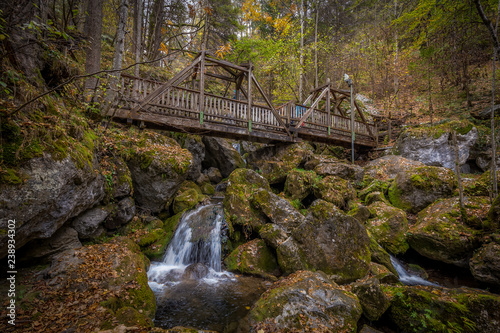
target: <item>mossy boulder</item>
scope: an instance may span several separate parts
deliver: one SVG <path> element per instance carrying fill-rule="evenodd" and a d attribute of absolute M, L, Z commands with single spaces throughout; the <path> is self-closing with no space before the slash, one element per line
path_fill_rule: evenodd
<path fill-rule="evenodd" d="M 379 192 L 385 195 L 388 192 L 389 184 L 388 182 L 376 179 L 375 179 L 360 191 L 358 193 L 358 197 L 364 202 L 367 195 L 373 192 Z"/>
<path fill-rule="evenodd" d="M 140 313 L 137 309 L 130 307 L 121 307 L 116 313 L 116 317 L 119 323 L 123 324 L 127 327 L 134 326 L 136 327 L 151 328 L 154 326 L 152 321 L 150 318 L 146 317 Z"/>
<path fill-rule="evenodd" d="M 464 288 L 456 289 L 450 289 L 438 287 L 422 286 L 393 286 L 385 285 L 384 287 L 392 301 L 388 313 L 391 320 L 402 330 L 406 332 L 482 332 L 489 333 L 498 332 L 498 325 L 500 321 L 500 296 L 473 289 Z"/>
<path fill-rule="evenodd" d="M 424 167 L 418 167 L 398 173 L 389 189 L 389 200 L 395 207 L 403 209 L 413 213 L 417 213 L 438 199 L 450 197 L 453 195 L 454 191 L 457 186 L 457 182 L 454 174 L 450 169 L 439 167 L 426 166 Z"/>
<path fill-rule="evenodd" d="M 479 281 L 494 285 L 500 285 L 500 244 L 494 241 L 485 244 L 479 249 L 475 252 L 470 262 L 470 269 L 475 279 L 479 280 Z"/>
<path fill-rule="evenodd" d="M 391 272 L 395 275 L 398 276 L 398 274 L 392 263 L 389 253 L 381 246 L 377 242 L 368 230 L 368 235 L 370 239 L 370 246 L 371 258 L 372 262 L 374 262 L 380 264 L 384 266 Z"/>
<path fill-rule="evenodd" d="M 285 273 L 290 273 L 302 269 L 323 271 L 338 283 L 348 283 L 365 276 L 368 271 L 370 259 L 369 240 L 366 230 L 357 220 L 343 213 L 332 204 L 322 200 L 316 200 L 310 207 L 305 221 L 292 231 L 292 236 L 277 247 L 278 261 L 280 266 Z"/>
<path fill-rule="evenodd" d="M 411 227 L 407 235 L 407 240 L 411 247 L 424 256 L 428 258 L 463 267 L 468 267 L 468 261 L 472 255 L 472 251 L 479 246 L 480 236 L 480 232 L 470 227 L 463 221 L 460 209 L 458 198 L 451 198 L 438 201 L 427 208 L 418 214 L 417 223 Z M 484 196 L 477 198 L 468 198 L 471 202 L 485 200 Z"/>
<path fill-rule="evenodd" d="M 238 151 L 233 146 L 228 140 L 222 138 L 210 137 L 203 137 L 202 141 L 205 146 L 205 156 L 203 162 L 203 166 L 207 168 L 212 167 L 219 169 L 223 178 L 227 178 L 236 168 L 245 168 L 245 162 Z"/>
<path fill-rule="evenodd" d="M 276 280 L 276 276 L 281 275 L 277 264 L 275 255 L 271 249 L 266 244 L 262 239 L 255 239 L 240 246 L 231 253 L 224 261 L 224 263 L 229 271 L 236 272 L 258 276 L 269 279 Z"/>
<path fill-rule="evenodd" d="M 276 224 L 272 223 L 268 223 L 263 226 L 259 231 L 259 236 L 265 241 L 267 245 L 274 249 L 275 249 L 281 244 L 286 241 L 289 236 L 286 230 L 282 227 Z"/>
<path fill-rule="evenodd" d="M 211 183 L 207 182 L 206 182 L 202 184 L 201 184 L 200 188 L 201 188 L 202 193 L 206 195 L 211 195 L 215 194 L 215 188 Z"/>
<path fill-rule="evenodd" d="M 490 171 L 487 171 L 480 175 L 467 175 L 467 177 L 462 179 L 463 183 L 464 191 L 465 194 L 471 196 L 489 196 L 492 183 L 490 179 Z M 497 180 L 498 188 L 500 188 L 500 171 L 497 171 Z"/>
<path fill-rule="evenodd" d="M 355 218 L 361 223 L 363 224 L 370 218 L 371 214 L 369 208 L 361 204 L 354 202 L 353 203 L 351 210 L 347 214 Z"/>
<path fill-rule="evenodd" d="M 369 231 L 373 237 L 384 249 L 393 254 L 403 254 L 408 250 L 409 246 L 405 239 L 408 228 L 408 222 L 406 214 L 403 210 L 393 207 L 382 201 L 377 201 L 368 207 L 373 214 L 373 217 L 366 222 L 365 226 Z"/>
<path fill-rule="evenodd" d="M 388 155 L 369 162 L 365 167 L 365 172 L 363 182 L 367 185 L 371 183 L 375 179 L 386 181 L 394 179 L 399 172 L 410 170 L 416 167 L 420 167 L 425 165 L 423 163 L 404 158 L 400 156 L 394 155 Z"/>
<path fill-rule="evenodd" d="M 172 205 L 172 209 L 175 215 L 176 214 L 185 210 L 193 208 L 201 199 L 201 195 L 194 189 L 190 188 L 176 195 L 173 201 Z"/>
<path fill-rule="evenodd" d="M 225 211 L 226 221 L 231 231 L 235 225 L 251 227 L 257 230 L 267 222 L 267 218 L 251 205 L 249 199 L 253 193 L 260 189 L 270 190 L 269 184 L 266 179 L 250 169 L 236 169 L 230 176 L 223 203 Z"/>
<path fill-rule="evenodd" d="M 373 262 L 371 263 L 370 264 L 370 276 L 379 280 L 381 283 L 386 284 L 396 284 L 400 283 L 399 279 L 399 275 L 395 271 L 393 272 L 386 267 L 386 266 Z M 392 268 L 392 263 L 391 266 Z"/>
<path fill-rule="evenodd" d="M 488 218 L 486 222 L 486 225 L 487 229 L 495 231 L 499 229 L 500 225 L 500 195 L 499 194 L 494 200 L 488 212 Z"/>
<path fill-rule="evenodd" d="M 377 192 L 379 191 L 375 192 L 372 192 L 368 194 L 365 198 L 365 205 L 370 205 L 375 202 L 381 202 L 386 204 L 389 205 L 389 203 L 382 192 Z"/>
<path fill-rule="evenodd" d="M 259 210 L 273 223 L 282 227 L 287 231 L 291 231 L 302 223 L 306 219 L 300 212 L 295 209 L 289 201 L 280 197 L 265 189 L 257 189 L 250 198 L 250 201 L 255 208 Z"/>
<path fill-rule="evenodd" d="M 362 167 L 341 161 L 335 158 L 318 155 L 312 155 L 304 167 L 305 169 L 314 171 L 317 174 L 325 177 L 328 176 L 336 176 L 348 180 L 357 182 L 361 182 L 363 180 L 364 170 Z"/>
<path fill-rule="evenodd" d="M 254 169 L 259 171 L 268 181 L 271 184 L 284 183 L 289 172 L 304 165 L 307 160 L 313 153 L 314 149 L 307 143 L 303 142 L 291 144 L 279 144 L 271 146 L 266 146 L 248 154 L 247 159 L 248 165 Z"/>
<path fill-rule="evenodd" d="M 328 176 L 316 182 L 316 183 L 313 189 L 314 196 L 319 199 L 321 199 L 331 203 L 342 209 L 347 209 L 349 201 L 354 199 L 356 196 L 356 192 L 350 182 L 346 180 L 336 176 Z"/>
<path fill-rule="evenodd" d="M 381 289 L 379 280 L 376 278 L 372 278 L 370 279 L 356 282 L 351 285 L 351 290 L 358 298 L 361 304 L 365 317 L 370 321 L 375 321 L 379 319 L 386 311 L 390 305 L 390 299 L 385 292 Z"/>
<path fill-rule="evenodd" d="M 307 197 L 311 192 L 312 186 L 315 184 L 317 176 L 313 171 L 306 171 L 299 169 L 294 169 L 288 174 L 286 178 L 284 192 L 290 199 L 295 200 L 299 200 L 301 201 Z"/>
<path fill-rule="evenodd" d="M 131 174 L 126 163 L 122 158 L 118 156 L 114 156 L 111 165 L 112 171 L 111 169 L 110 175 L 112 180 L 110 183 L 108 179 L 106 191 L 110 194 L 113 199 L 122 198 L 131 194 L 133 189 Z"/>
<path fill-rule="evenodd" d="M 131 147 L 128 153 L 127 164 L 131 173 L 134 191 L 134 196 L 139 206 L 144 209 L 147 209 L 154 213 L 159 213 L 169 207 L 180 186 L 186 178 L 190 167 L 192 163 L 192 155 L 188 150 L 182 149 L 176 141 L 172 139 L 157 133 L 148 131 L 144 131 L 136 138 L 122 138 L 130 140 L 129 144 Z"/>
<path fill-rule="evenodd" d="M 323 274 L 319 272 L 299 271 L 277 282 L 267 291 L 261 297 L 253 306 L 248 316 L 251 331 L 258 332 L 356 332 L 357 323 L 362 313 L 361 305 L 355 295 L 342 289 Z"/>

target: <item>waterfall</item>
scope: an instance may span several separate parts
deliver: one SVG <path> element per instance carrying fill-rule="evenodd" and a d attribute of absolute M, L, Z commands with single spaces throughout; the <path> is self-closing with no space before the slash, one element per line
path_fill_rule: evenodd
<path fill-rule="evenodd" d="M 221 272 L 221 230 L 224 219 L 224 215 L 220 206 L 216 205 L 206 205 L 198 208 L 187 213 L 182 217 L 171 241 L 161 262 L 153 262 L 148 272 L 148 277 L 151 282 L 162 283 L 179 281 L 187 267 L 192 264 L 200 263 L 207 267 L 210 275 L 216 275 Z"/>
<path fill-rule="evenodd" d="M 399 275 L 400 281 L 401 282 L 406 285 L 416 285 L 435 286 L 439 286 L 439 285 L 428 281 L 416 275 L 413 275 L 406 271 L 400 261 L 399 261 L 391 255 L 390 257 L 392 265 L 393 265 Z"/>

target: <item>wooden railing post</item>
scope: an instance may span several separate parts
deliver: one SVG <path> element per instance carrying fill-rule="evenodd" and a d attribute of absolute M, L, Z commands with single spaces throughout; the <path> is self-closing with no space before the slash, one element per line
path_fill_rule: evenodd
<path fill-rule="evenodd" d="M 200 97 L 199 104 L 200 120 L 200 124 L 203 124 L 203 120 L 205 107 L 205 97 L 204 93 L 205 75 L 205 51 L 203 51 L 201 55 L 200 72 Z"/>
<path fill-rule="evenodd" d="M 326 104 L 325 108 L 327 113 L 328 134 L 329 135 L 331 135 L 331 120 L 330 101 L 330 80 L 331 79 L 327 78 L 327 87 L 326 100 Z"/>
<path fill-rule="evenodd" d="M 248 104 L 247 111 L 248 129 L 250 133 L 253 130 L 251 129 L 252 123 L 251 115 L 252 101 L 252 93 L 251 89 L 252 85 L 252 65 L 250 61 L 248 69 Z"/>

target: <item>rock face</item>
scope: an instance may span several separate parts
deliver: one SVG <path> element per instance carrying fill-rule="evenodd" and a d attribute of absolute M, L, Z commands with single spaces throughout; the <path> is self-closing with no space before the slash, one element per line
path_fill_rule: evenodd
<path fill-rule="evenodd" d="M 192 163 L 192 156 L 187 150 L 181 149 L 175 141 L 169 138 L 150 135 L 158 142 L 149 146 L 145 150 L 141 150 L 128 161 L 128 165 L 131 172 L 134 189 L 134 195 L 137 205 L 143 209 L 149 210 L 153 213 L 158 213 L 168 208 L 174 196 L 182 182 L 186 179 L 188 171 Z"/>
<path fill-rule="evenodd" d="M 408 242 L 410 246 L 422 255 L 432 259 L 452 264 L 463 267 L 468 267 L 468 263 L 474 249 L 478 247 L 479 243 L 479 231 L 473 229 L 466 225 L 462 220 L 460 212 L 458 198 L 451 198 L 436 202 L 418 214 L 418 219 L 416 224 L 411 227 L 407 237 Z M 468 205 L 474 203 L 470 198 L 471 203 L 465 203 Z M 477 199 L 473 200 L 481 200 L 481 198 Z"/>
<path fill-rule="evenodd" d="M 390 290 L 390 294 L 393 296 L 389 310 L 389 316 L 401 330 L 406 331 L 410 328 L 412 332 L 439 332 L 453 331 L 458 327 L 465 332 L 479 332 L 490 333 L 497 332 L 500 325 L 500 296 L 475 289 L 462 288 L 452 289 L 437 287 L 414 286 L 394 287 L 385 286 Z"/>
<path fill-rule="evenodd" d="M 278 262 L 283 272 L 288 273 L 304 269 L 323 271 L 338 283 L 348 283 L 365 276 L 368 271 L 370 259 L 369 240 L 366 230 L 357 220 L 344 214 L 332 204 L 321 200 L 316 200 L 309 209 L 310 213 L 307 217 L 305 222 L 292 231 L 292 236 L 277 247 Z"/>
<path fill-rule="evenodd" d="M 38 264 L 51 261 L 54 256 L 66 250 L 76 249 L 81 247 L 82 245 L 79 240 L 77 231 L 73 228 L 64 226 L 56 231 L 54 235 L 48 239 L 35 240 L 29 243 L 29 246 L 24 247 L 19 254 L 20 261 L 27 261 L 36 260 Z"/>
<path fill-rule="evenodd" d="M 477 280 L 487 283 L 496 285 L 500 285 L 500 263 L 498 259 L 500 255 L 500 244 L 495 242 L 491 242 L 482 246 L 479 250 L 475 253 L 470 262 L 470 268 L 473 275 Z"/>
<path fill-rule="evenodd" d="M 427 166 L 425 167 L 419 167 L 404 171 L 398 173 L 389 190 L 389 200 L 395 207 L 403 209 L 413 213 L 417 213 L 438 199 L 451 197 L 457 185 L 454 173 L 450 170 L 445 168 Z"/>
<path fill-rule="evenodd" d="M 275 283 L 255 304 L 248 315 L 252 332 L 356 332 L 357 324 L 362 312 L 359 302 L 356 296 L 339 288 L 335 283 L 328 280 L 324 274 L 305 271 L 299 271 Z"/>
<path fill-rule="evenodd" d="M 373 218 L 369 219 L 365 224 L 366 227 L 376 241 L 386 250 L 394 254 L 403 254 L 408 250 L 409 246 L 405 239 L 408 228 L 408 222 L 406 214 L 403 210 L 393 207 L 381 201 L 377 201 L 368 207 L 374 214 Z"/>
<path fill-rule="evenodd" d="M 112 210 L 112 205 L 108 206 L 102 206 L 93 208 L 86 211 L 73 220 L 73 224 L 72 222 L 73 227 L 78 233 L 79 238 L 84 239 L 88 239 L 100 236 L 104 231 L 102 224 L 110 214 Z"/>
<path fill-rule="evenodd" d="M 440 136 L 436 138 L 432 136 L 427 136 L 417 137 L 408 130 L 401 135 L 396 144 L 395 148 L 401 156 L 413 160 L 422 162 L 426 165 L 444 167 L 454 169 L 455 165 L 455 155 L 453 146 L 451 143 L 451 133 L 444 133 Z M 464 165 L 469 157 L 471 147 L 474 145 L 478 137 L 477 129 L 474 127 L 467 133 L 463 135 L 457 134 L 458 147 L 459 153 L 459 161 L 460 165 Z"/>
<path fill-rule="evenodd" d="M 383 180 L 387 180 L 394 179 L 398 173 L 404 171 L 412 169 L 416 167 L 424 166 L 424 164 L 420 162 L 407 159 L 401 156 L 392 155 L 388 155 L 377 159 L 370 162 L 365 166 L 365 179 L 370 181 L 374 179 Z"/>
<path fill-rule="evenodd" d="M 248 154 L 247 158 L 247 162 L 250 167 L 260 172 L 264 178 L 266 178 L 270 184 L 284 183 L 289 172 L 294 169 L 304 165 L 308 158 L 313 153 L 314 149 L 308 144 L 304 142 L 291 144 L 279 144 L 272 146 L 267 146 L 259 149 L 254 152 Z"/>
<path fill-rule="evenodd" d="M 19 248 L 31 240 L 38 239 L 46 239 L 52 236 L 67 220 L 80 214 L 100 201 L 104 196 L 104 184 L 103 179 L 94 168 L 90 168 L 87 164 L 81 169 L 77 167 L 70 157 L 57 161 L 47 155 L 40 158 L 33 159 L 21 168 L 21 173 L 25 175 L 27 179 L 22 186 L 0 185 L 0 228 L 7 231 L 7 223 L 9 219 L 16 219 L 16 247 Z M 0 234 L 0 259 L 7 254 L 7 234 Z"/>
<path fill-rule="evenodd" d="M 254 192 L 261 188 L 269 191 L 270 189 L 268 182 L 261 176 L 252 170 L 246 169 L 236 169 L 230 176 L 224 200 L 224 207 L 226 215 L 226 221 L 231 228 L 234 225 L 247 226 L 247 225 L 257 229 L 267 222 L 265 217 L 250 204 L 249 198 Z"/>
<path fill-rule="evenodd" d="M 236 169 L 245 167 L 245 163 L 239 153 L 227 140 L 219 138 L 209 137 L 203 137 L 203 142 L 205 146 L 205 158 L 203 162 L 204 168 L 215 167 L 219 169 L 224 178 L 228 177 Z"/>
<path fill-rule="evenodd" d="M 274 255 L 270 249 L 262 239 L 255 239 L 240 246 L 231 253 L 224 261 L 226 266 L 229 271 L 238 272 L 254 275 L 269 279 L 276 280 L 276 276 L 281 275 Z"/>

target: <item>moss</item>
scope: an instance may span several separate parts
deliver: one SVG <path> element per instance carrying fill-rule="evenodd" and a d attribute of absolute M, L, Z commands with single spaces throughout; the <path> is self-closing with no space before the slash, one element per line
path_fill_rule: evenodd
<path fill-rule="evenodd" d="M 267 246 L 263 240 L 257 240 L 257 239 L 240 246 L 231 253 L 224 261 L 224 263 L 229 271 L 236 271 L 241 273 L 254 275 L 273 280 L 277 280 L 275 276 L 278 272 L 278 266 L 276 258 L 271 249 Z"/>
<path fill-rule="evenodd" d="M 411 204 L 402 200 L 401 197 L 402 193 L 395 183 L 394 182 L 390 188 L 389 186 L 388 194 L 389 200 L 394 206 L 404 210 L 410 210 L 412 206 L 411 205 Z"/>
<path fill-rule="evenodd" d="M 124 307 L 119 309 L 116 313 L 116 318 L 118 319 L 119 323 L 123 324 L 128 327 L 133 326 L 138 326 L 144 328 L 149 328 L 153 327 L 153 323 L 151 319 L 147 317 L 140 313 L 135 308 L 129 307 Z"/>
<path fill-rule="evenodd" d="M 174 198 L 172 206 L 173 212 L 176 214 L 183 211 L 187 209 L 191 209 L 192 208 L 200 201 L 201 197 L 198 192 L 194 189 L 193 188 L 189 188 L 183 192 L 181 192 Z"/>

